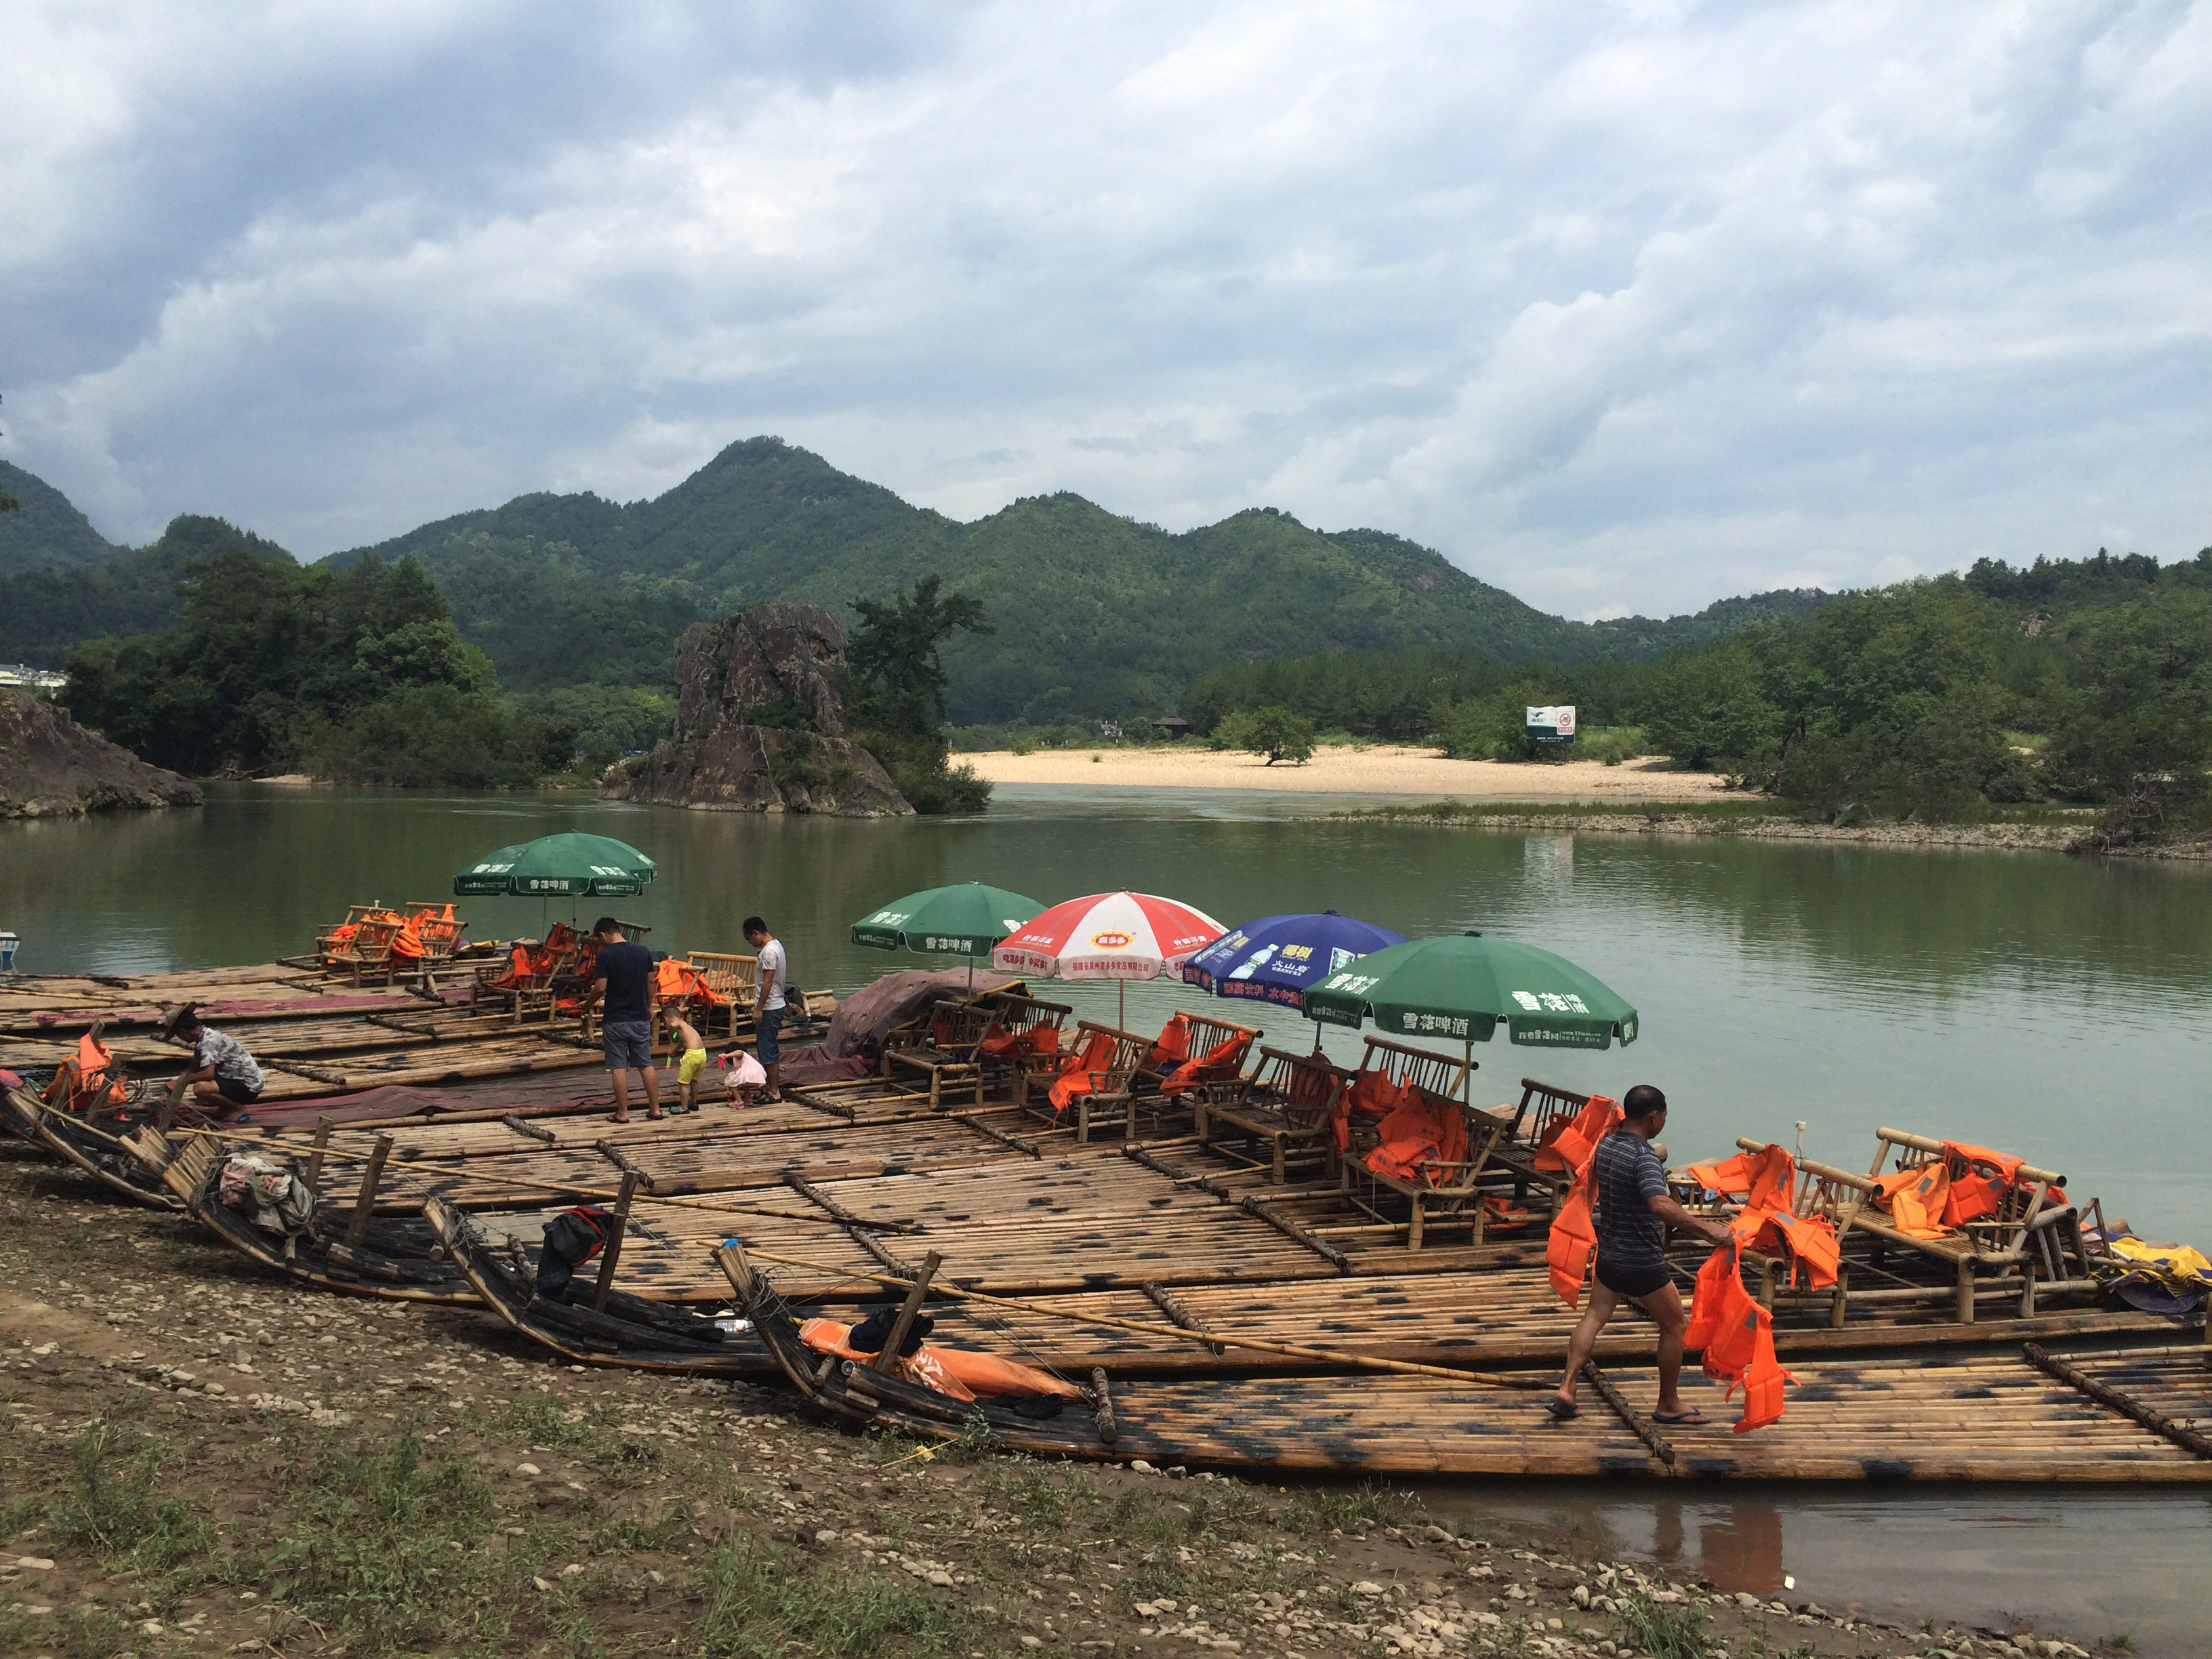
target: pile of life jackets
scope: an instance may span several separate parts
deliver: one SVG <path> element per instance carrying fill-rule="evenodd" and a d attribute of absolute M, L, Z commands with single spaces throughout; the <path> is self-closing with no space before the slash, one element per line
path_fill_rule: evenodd
<path fill-rule="evenodd" d="M 404 924 L 393 937 L 390 947 L 392 957 L 417 961 L 431 954 L 434 945 L 445 944 L 448 954 L 458 941 L 461 926 L 450 902 L 447 903 L 441 916 L 426 908 L 419 908 L 404 919 Z M 399 920 L 387 913 L 385 919 Z"/>
<path fill-rule="evenodd" d="M 1396 1103 L 1378 1127 L 1378 1142 L 1364 1160 L 1370 1171 L 1399 1180 L 1439 1186 L 1466 1162 L 1468 1146 L 1465 1116 L 1452 1102 L 1434 1100 L 1425 1091 L 1406 1085 L 1395 1085 Z"/>
<path fill-rule="evenodd" d="M 1571 1184 L 1550 1228 L 1547 1253 L 1551 1285 L 1571 1310 L 1578 1307 L 1583 1285 L 1589 1275 L 1596 1247 L 1592 1205 L 1591 1170 L 1597 1146 L 1623 1119 L 1619 1103 L 1605 1096 L 1591 1096 L 1574 1119 L 1547 1133 L 1534 1161 L 1540 1168 L 1555 1168 L 1571 1176 Z"/>
<path fill-rule="evenodd" d="M 1692 1165 L 1685 1173 L 1708 1190 L 1738 1201 L 1741 1208 L 1733 1225 L 1743 1226 L 1754 1219 L 1759 1224 L 1743 1233 L 1746 1247 L 1789 1259 L 1791 1288 L 1829 1289 L 1836 1285 L 1840 1259 L 1840 1241 L 1832 1223 L 1826 1217 L 1799 1217 L 1792 1208 L 1796 1171 L 1793 1158 L 1784 1148 L 1771 1143 L 1757 1152 L 1743 1152 L 1722 1163 Z"/>
<path fill-rule="evenodd" d="M 979 1044 L 979 1054 L 1012 1066 L 1027 1059 L 1048 1059 L 1059 1055 L 1060 1030 L 1048 1021 L 1041 1021 L 1023 1030 L 994 1030 Z"/>
<path fill-rule="evenodd" d="M 114 1074 L 114 1060 L 111 1049 L 88 1032 L 81 1036 L 75 1057 L 63 1062 L 40 1097 L 46 1105 L 88 1117 L 108 1114 L 121 1115 L 127 1105 L 128 1095 Z"/>
<path fill-rule="evenodd" d="M 1252 1040 L 1249 1034 L 1237 1033 L 1218 1043 L 1202 1055 L 1194 1056 L 1190 1051 L 1193 1028 L 1190 1016 L 1184 1012 L 1175 1014 L 1148 1050 L 1140 1069 L 1164 1075 L 1160 1092 L 1170 1099 L 1199 1083 L 1233 1079 L 1240 1070 Z"/>
<path fill-rule="evenodd" d="M 1071 1400 L 1084 1399 L 1082 1390 L 1046 1372 L 984 1352 L 921 1344 L 894 1361 L 893 1374 L 965 1403 L 988 1395 Z M 801 1324 L 799 1336 L 814 1351 L 872 1364 L 880 1351 L 871 1352 L 851 1346 L 854 1326 L 816 1316 Z"/>
<path fill-rule="evenodd" d="M 663 1002 L 681 1002 L 689 1006 L 702 1008 L 729 1006 L 731 999 L 714 991 L 702 971 L 690 963 L 670 957 L 655 965 L 656 988 Z"/>
<path fill-rule="evenodd" d="M 1409 1084 L 1395 1082 L 1382 1071 L 1362 1071 L 1338 1097 L 1331 1112 L 1330 1127 L 1333 1142 L 1340 1158 L 1350 1152 L 1352 1121 L 1355 1116 L 1380 1126 L 1407 1103 L 1419 1097 L 1419 1091 Z"/>
<path fill-rule="evenodd" d="M 1888 1212 L 1897 1231 L 1914 1237 L 1939 1237 L 1997 1212 L 2009 1189 L 2021 1183 L 2019 1171 L 2024 1160 L 1972 1145 L 1945 1140 L 1939 1156 L 1927 1163 L 1900 1169 L 1875 1179 L 1875 1206 Z"/>

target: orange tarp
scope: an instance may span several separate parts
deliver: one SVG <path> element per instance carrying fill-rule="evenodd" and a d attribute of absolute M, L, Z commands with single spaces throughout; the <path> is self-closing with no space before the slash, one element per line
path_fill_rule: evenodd
<path fill-rule="evenodd" d="M 1079 1389 L 1043 1371 L 987 1352 L 927 1345 L 896 1362 L 896 1373 L 911 1381 L 967 1402 L 990 1395 L 1051 1395 L 1073 1400 L 1085 1398 Z M 877 1357 L 849 1347 L 850 1325 L 817 1316 L 805 1321 L 800 1328 L 800 1337 L 811 1348 L 871 1364 Z"/>

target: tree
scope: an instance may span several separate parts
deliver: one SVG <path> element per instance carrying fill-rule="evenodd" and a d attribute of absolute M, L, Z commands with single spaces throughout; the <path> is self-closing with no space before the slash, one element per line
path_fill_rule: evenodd
<path fill-rule="evenodd" d="M 1251 712 L 1240 711 L 1226 717 L 1216 728 L 1212 745 L 1218 749 L 1237 749 L 1265 756 L 1267 766 L 1285 760 L 1302 765 L 1314 754 L 1314 723 L 1279 705 L 1272 705 Z"/>
<path fill-rule="evenodd" d="M 981 811 L 988 803 L 991 787 L 966 763 L 952 767 L 943 726 L 948 680 L 940 657 L 943 644 L 956 633 L 993 634 L 981 602 L 963 594 L 943 594 L 941 575 L 934 572 L 916 580 L 910 592 L 896 592 L 885 603 L 856 597 L 852 603 L 861 621 L 848 639 L 846 657 L 850 708 L 864 745 L 886 765 L 899 789 L 920 813 Z"/>

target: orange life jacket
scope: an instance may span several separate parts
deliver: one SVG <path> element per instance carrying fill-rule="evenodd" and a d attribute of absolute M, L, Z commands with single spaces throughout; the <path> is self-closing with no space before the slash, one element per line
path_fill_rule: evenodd
<path fill-rule="evenodd" d="M 1946 1226 L 1954 1228 L 1996 1212 L 2008 1190 L 2018 1182 L 2018 1172 L 2024 1160 L 1978 1146 L 1946 1140 L 1942 1143 L 1943 1163 L 1949 1173 L 1949 1184 L 1942 1217 Z"/>
<path fill-rule="evenodd" d="M 1376 1071 L 1358 1073 L 1352 1085 L 1339 1095 L 1331 1112 L 1332 1137 L 1339 1156 L 1349 1152 L 1351 1118 L 1355 1113 L 1380 1121 L 1387 1119 L 1413 1091 L 1411 1086 L 1394 1082 L 1385 1073 Z"/>
<path fill-rule="evenodd" d="M 427 947 L 423 941 L 422 929 L 424 918 L 418 915 L 409 918 L 392 939 L 390 949 L 392 956 L 419 960 L 427 954 Z"/>
<path fill-rule="evenodd" d="M 1066 1399 L 1082 1399 L 1082 1390 L 1041 1370 L 989 1353 L 925 1345 L 897 1362 L 897 1372 L 908 1380 L 968 1402 L 985 1395 L 1053 1395 Z M 800 1339 L 815 1350 L 870 1364 L 877 1358 L 849 1347 L 850 1325 L 817 1316 L 805 1321 L 800 1328 Z"/>
<path fill-rule="evenodd" d="M 1622 1111 L 1617 1102 L 1603 1096 L 1593 1096 L 1573 1120 L 1563 1125 L 1555 1125 L 1533 1158 L 1534 1168 L 1558 1172 L 1578 1171 L 1586 1166 L 1599 1144 L 1621 1121 Z"/>
<path fill-rule="evenodd" d="M 1771 1316 L 1743 1287 L 1739 1262 L 1751 1217 L 1740 1217 L 1729 1225 L 1730 1237 L 1715 1249 L 1699 1271 L 1693 1291 L 1690 1323 L 1684 1338 L 1686 1348 L 1701 1352 L 1704 1373 L 1727 1384 L 1724 1398 L 1733 1398 L 1738 1385 L 1744 1389 L 1744 1411 L 1734 1431 L 1741 1434 L 1778 1420 L 1784 1411 L 1783 1388 L 1794 1378 L 1779 1366 L 1773 1347 Z"/>
<path fill-rule="evenodd" d="M 88 1032 L 81 1035 L 74 1058 L 63 1062 L 41 1097 L 45 1103 L 74 1113 L 94 1115 L 105 1109 L 120 1109 L 127 1104 L 127 1097 L 120 1084 L 112 1079 L 112 1053 Z"/>
<path fill-rule="evenodd" d="M 1049 1097 L 1058 1115 L 1083 1095 L 1095 1093 L 1103 1085 L 1115 1048 L 1115 1038 L 1107 1032 L 1093 1031 L 1088 1036 L 1081 1049 L 1071 1056 L 1063 1066 L 1050 1089 Z"/>
<path fill-rule="evenodd" d="M 1185 1060 L 1163 1080 L 1162 1095 L 1171 1098 L 1199 1083 L 1235 1078 L 1240 1069 L 1252 1039 L 1240 1033 L 1219 1043 L 1203 1056 Z"/>
<path fill-rule="evenodd" d="M 1548 1232 L 1547 1256 L 1551 1285 L 1571 1309 L 1578 1307 L 1581 1291 L 1596 1248 L 1592 1206 L 1591 1172 L 1599 1139 L 1589 1139 L 1579 1126 L 1604 1122 L 1607 1134 L 1620 1120 L 1620 1105 L 1610 1097 L 1593 1096 L 1570 1127 L 1553 1139 L 1553 1146 L 1574 1178 Z"/>
<path fill-rule="evenodd" d="M 1155 1073 L 1164 1073 L 1188 1060 L 1191 1034 L 1190 1016 L 1185 1012 L 1176 1012 L 1147 1050 L 1141 1069 Z"/>
<path fill-rule="evenodd" d="M 1759 1237 L 1764 1241 L 1771 1229 L 1788 1242 L 1792 1286 L 1796 1287 L 1802 1269 L 1811 1289 L 1832 1288 L 1837 1282 L 1840 1259 L 1840 1243 L 1832 1222 L 1826 1217 L 1799 1217 L 1787 1208 L 1771 1208 L 1759 1212 L 1765 1224 Z"/>
<path fill-rule="evenodd" d="M 1741 1152 L 1721 1163 L 1693 1164 L 1684 1172 L 1707 1189 L 1741 1200 L 1746 1208 L 1767 1208 L 1778 1202 L 1787 1207 L 1795 1176 L 1794 1162 L 1786 1149 L 1771 1143 L 1757 1152 Z"/>
<path fill-rule="evenodd" d="M 1450 1102 L 1434 1102 L 1419 1090 L 1413 1090 L 1380 1126 L 1378 1144 L 1364 1160 L 1369 1170 L 1401 1180 L 1422 1180 L 1433 1186 L 1449 1177 L 1452 1167 L 1466 1161 L 1467 1140 L 1464 1115 Z"/>
<path fill-rule="evenodd" d="M 987 1036 L 979 1047 L 982 1054 L 994 1059 L 1012 1062 L 1024 1056 L 1049 1057 L 1058 1054 L 1060 1031 L 1049 1023 L 1042 1022 L 1021 1031 L 998 1030 Z"/>
<path fill-rule="evenodd" d="M 1890 1172 L 1876 1179 L 1874 1202 L 1878 1209 L 1887 1209 L 1897 1231 L 1917 1237 L 1938 1237 L 1949 1230 L 1942 1219 L 1948 1200 L 1949 1173 L 1946 1164 L 1939 1160 Z"/>

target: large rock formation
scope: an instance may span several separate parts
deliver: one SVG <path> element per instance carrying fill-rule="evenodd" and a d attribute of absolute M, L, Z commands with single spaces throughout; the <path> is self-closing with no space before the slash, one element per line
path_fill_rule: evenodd
<path fill-rule="evenodd" d="M 199 805 L 203 800 L 199 787 L 178 775 L 145 763 L 127 750 L 82 727 L 58 707 L 12 688 L 0 688 L 0 817 L 68 816 L 103 810 Z"/>
<path fill-rule="evenodd" d="M 813 605 L 769 603 L 716 622 L 694 624 L 678 639 L 677 651 L 678 713 L 673 733 L 647 755 L 616 763 L 601 779 L 600 797 L 733 811 L 788 811 L 840 816 L 887 816 L 913 812 L 880 763 L 853 738 L 836 682 L 845 645 L 843 630 L 828 611 Z"/>

